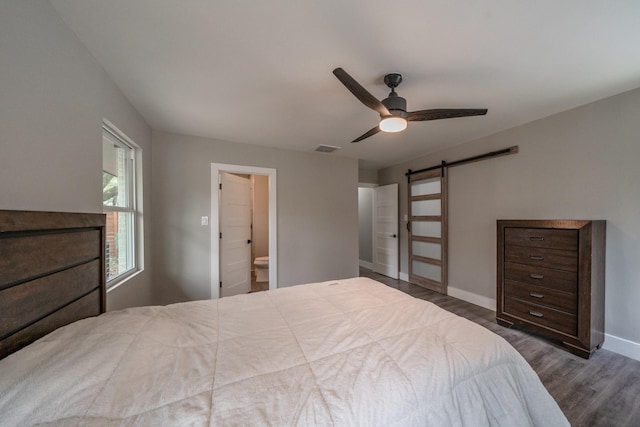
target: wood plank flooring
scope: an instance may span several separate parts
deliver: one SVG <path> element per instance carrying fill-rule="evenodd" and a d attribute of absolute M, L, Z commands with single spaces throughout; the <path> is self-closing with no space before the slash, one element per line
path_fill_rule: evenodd
<path fill-rule="evenodd" d="M 586 360 L 572 354 L 550 340 L 513 328 L 509 329 L 498 325 L 495 320 L 495 312 L 458 299 L 440 294 L 403 281 L 388 278 L 361 267 L 359 275 L 371 278 L 418 298 L 429 301 L 449 311 L 466 318 L 485 327 L 506 339 L 532 366 L 549 392 L 553 396 L 568 419 L 573 426 L 601 426 L 630 427 L 640 426 L 640 362 L 603 349 L 596 351 L 590 360 Z"/>

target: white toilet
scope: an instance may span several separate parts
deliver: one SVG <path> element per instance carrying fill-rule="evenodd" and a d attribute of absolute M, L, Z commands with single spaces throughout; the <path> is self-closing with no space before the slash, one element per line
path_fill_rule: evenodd
<path fill-rule="evenodd" d="M 262 257 L 256 257 L 254 261 L 254 267 L 256 275 L 256 282 L 269 282 L 269 256 L 264 256 Z"/>

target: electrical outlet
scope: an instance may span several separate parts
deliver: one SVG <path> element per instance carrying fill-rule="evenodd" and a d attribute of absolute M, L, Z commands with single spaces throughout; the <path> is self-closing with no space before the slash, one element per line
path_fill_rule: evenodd
<path fill-rule="evenodd" d="M 208 219 L 209 221 L 208 216 L 202 216 L 201 219 L 201 225 L 204 226 L 208 225 Z"/>

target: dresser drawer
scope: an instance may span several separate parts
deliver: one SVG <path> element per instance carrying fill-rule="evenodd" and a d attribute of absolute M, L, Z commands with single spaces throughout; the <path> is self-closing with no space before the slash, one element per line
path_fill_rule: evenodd
<path fill-rule="evenodd" d="M 505 261 L 510 262 L 535 266 L 546 268 L 577 272 L 578 260 L 578 252 L 546 248 L 540 248 L 525 246 L 508 245 L 505 249 Z"/>
<path fill-rule="evenodd" d="M 572 272 L 557 270 L 506 262 L 505 264 L 504 277 L 505 280 L 511 280 L 571 293 L 577 293 L 577 272 Z"/>
<path fill-rule="evenodd" d="M 510 227 L 505 229 L 505 245 L 513 245 L 534 247 L 543 248 L 549 248 L 573 251 L 577 251 L 578 245 L 578 232 L 574 230 L 523 228 Z"/>
<path fill-rule="evenodd" d="M 535 304 L 563 311 L 572 314 L 577 314 L 577 298 L 576 294 L 559 291 L 543 287 L 507 280 L 505 282 L 505 297 L 511 298 L 515 298 Z"/>
<path fill-rule="evenodd" d="M 577 335 L 577 316 L 538 305 L 529 303 L 513 298 L 505 298 L 505 305 L 504 312 L 528 322 L 533 322 L 556 330 L 571 335 Z"/>

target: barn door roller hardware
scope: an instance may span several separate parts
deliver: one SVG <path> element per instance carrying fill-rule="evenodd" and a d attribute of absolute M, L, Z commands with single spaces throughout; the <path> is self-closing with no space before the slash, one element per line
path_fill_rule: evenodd
<path fill-rule="evenodd" d="M 482 154 L 451 162 L 447 162 L 443 160 L 440 164 L 425 168 L 419 170 L 413 171 L 409 169 L 406 174 L 408 180 L 411 175 L 436 169 L 440 168 L 444 171 L 444 167 L 453 167 L 482 160 L 508 155 L 515 154 L 519 151 L 519 146 L 513 146 L 508 148 L 507 148 Z"/>

